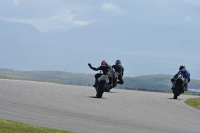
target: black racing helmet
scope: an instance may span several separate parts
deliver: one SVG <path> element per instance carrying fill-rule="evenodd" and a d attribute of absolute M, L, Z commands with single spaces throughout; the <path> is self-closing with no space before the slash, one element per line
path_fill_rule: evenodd
<path fill-rule="evenodd" d="M 185 69 L 185 67 L 186 66 L 182 65 L 179 67 L 179 71 L 181 71 Z"/>
<path fill-rule="evenodd" d="M 121 60 L 118 59 L 118 61 L 117 59 L 115 64 L 117 65 L 121 64 Z"/>

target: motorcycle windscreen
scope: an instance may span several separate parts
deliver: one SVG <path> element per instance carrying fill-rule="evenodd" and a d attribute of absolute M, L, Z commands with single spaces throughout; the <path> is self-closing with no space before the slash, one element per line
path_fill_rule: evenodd
<path fill-rule="evenodd" d="M 98 81 L 104 80 L 108 83 L 109 83 L 109 79 L 107 75 L 102 75 L 99 79 L 98 77 Z"/>

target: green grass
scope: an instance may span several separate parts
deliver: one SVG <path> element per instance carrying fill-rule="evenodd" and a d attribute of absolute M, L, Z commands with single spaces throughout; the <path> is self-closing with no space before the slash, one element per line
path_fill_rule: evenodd
<path fill-rule="evenodd" d="M 194 99 L 190 99 L 186 100 L 186 104 L 190 105 L 191 106 L 200 110 L 200 98 L 192 98 Z"/>
<path fill-rule="evenodd" d="M 34 126 L 27 124 L 26 124 L 19 122 L 15 122 L 10 120 L 6 120 L 0 119 L 0 133 L 72 133 L 74 132 L 59 130 L 51 128 L 47 128 L 43 127 Z"/>

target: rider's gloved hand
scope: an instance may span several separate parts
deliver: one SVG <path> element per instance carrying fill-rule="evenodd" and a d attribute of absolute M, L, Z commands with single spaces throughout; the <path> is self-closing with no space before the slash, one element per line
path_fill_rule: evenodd
<path fill-rule="evenodd" d="M 172 77 L 171 82 L 174 82 L 176 80 L 173 78 Z"/>
<path fill-rule="evenodd" d="M 90 68 L 92 66 L 89 62 L 88 65 Z"/>

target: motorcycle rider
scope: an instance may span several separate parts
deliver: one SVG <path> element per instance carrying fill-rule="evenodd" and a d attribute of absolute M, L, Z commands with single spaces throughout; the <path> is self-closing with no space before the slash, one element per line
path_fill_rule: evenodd
<path fill-rule="evenodd" d="M 116 60 L 115 65 L 112 66 L 112 69 L 113 67 L 115 71 L 118 75 L 118 80 L 120 81 L 117 81 L 117 83 L 122 85 L 124 82 L 122 78 L 124 73 L 124 69 L 122 65 L 120 60 L 118 60 L 120 59 Z"/>
<path fill-rule="evenodd" d="M 106 60 L 104 60 L 101 62 L 101 66 L 97 67 L 98 68 L 92 67 L 92 66 L 89 62 L 88 65 L 92 70 L 96 71 L 100 70 L 104 73 L 103 74 L 101 73 L 97 73 L 95 76 L 95 85 L 94 83 L 93 87 L 97 87 L 98 79 L 100 77 L 103 75 L 105 75 L 109 72 L 108 71 L 112 72 L 114 71 L 109 71 L 113 68 L 109 65 L 108 64 Z M 113 87 L 112 83 L 113 83 L 112 77 L 109 77 L 109 84 L 108 82 L 109 87 L 107 88 L 112 88 Z"/>
<path fill-rule="evenodd" d="M 185 79 L 184 83 L 183 84 L 183 88 L 186 92 L 188 88 L 188 84 L 190 81 L 190 73 L 187 71 L 185 66 L 183 65 L 182 64 L 179 68 L 179 72 L 175 75 L 174 76 L 171 80 L 172 84 L 172 89 L 171 87 L 172 91 L 175 87 L 175 82 L 179 75 L 181 75 L 181 77 Z"/>

